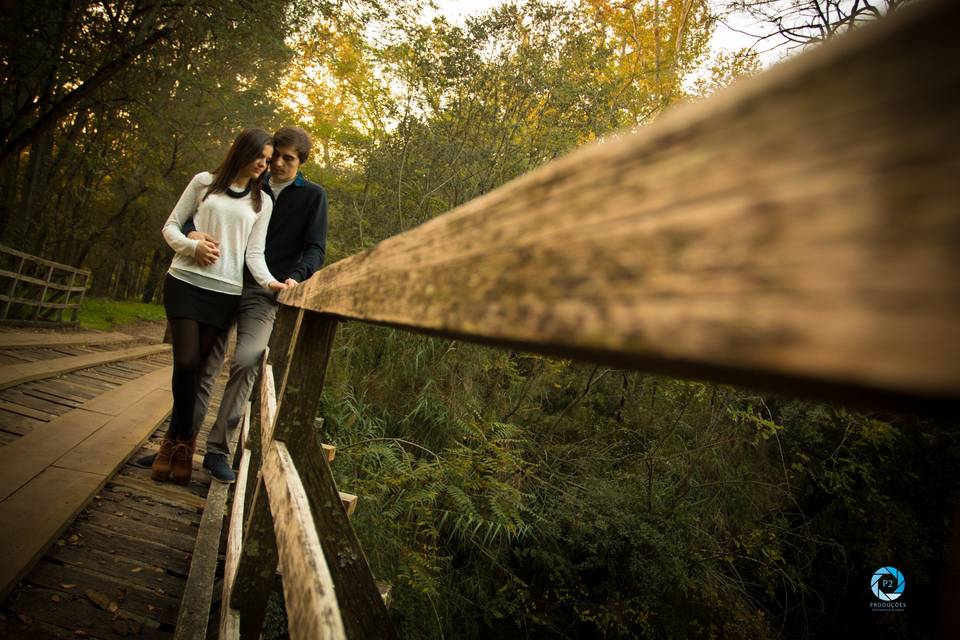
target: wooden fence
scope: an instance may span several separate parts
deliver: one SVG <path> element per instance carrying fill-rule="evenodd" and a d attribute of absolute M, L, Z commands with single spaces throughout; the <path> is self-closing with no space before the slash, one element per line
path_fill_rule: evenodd
<path fill-rule="evenodd" d="M 812 51 L 710 100 L 666 114 L 655 126 L 574 152 L 453 211 L 318 272 L 307 282 L 285 293 L 270 348 L 271 373 L 262 376 L 264 393 L 251 428 L 235 500 L 235 531 L 225 582 L 228 604 L 223 637 L 257 637 L 276 566 L 281 565 L 291 638 L 395 638 L 372 575 L 349 522 L 313 427 L 337 322 L 354 320 L 493 345 L 675 374 L 925 411 L 956 410 L 960 402 L 960 83 L 960 42 L 952 32 L 960 20 L 960 2 L 927 0 L 899 11 L 898 15 Z"/>
<path fill-rule="evenodd" d="M 43 259 L 0 244 L 0 322 L 31 323 L 43 324 L 63 321 L 64 312 L 70 310 L 70 323 L 75 323 L 91 276 L 91 271 Z"/>

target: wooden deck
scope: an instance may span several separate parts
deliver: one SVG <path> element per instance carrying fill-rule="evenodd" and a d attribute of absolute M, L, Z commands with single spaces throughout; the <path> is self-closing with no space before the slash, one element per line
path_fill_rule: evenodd
<path fill-rule="evenodd" d="M 201 469 L 202 448 L 194 458 L 194 477 L 186 487 L 150 481 L 149 472 L 126 462 L 156 449 L 167 426 L 172 400 L 169 389 L 171 355 L 165 346 L 145 345 L 143 339 L 106 334 L 56 333 L 32 334 L 0 333 L 0 386 L 11 383 L 0 391 L 0 542 L 5 548 L 1 568 L 5 599 L 0 607 L 0 638 L 173 638 L 210 486 L 209 475 Z M 210 495 L 221 513 L 228 490 L 216 483 Z M 222 561 L 214 546 L 213 563 L 208 550 L 206 564 L 222 574 Z M 214 416 L 225 379 L 219 380 L 209 414 Z M 57 374 L 37 379 L 37 365 Z M 218 544 L 222 521 L 210 526 Z M 68 360 L 85 366 L 70 371 Z M 199 440 L 202 447 L 211 418 Z"/>

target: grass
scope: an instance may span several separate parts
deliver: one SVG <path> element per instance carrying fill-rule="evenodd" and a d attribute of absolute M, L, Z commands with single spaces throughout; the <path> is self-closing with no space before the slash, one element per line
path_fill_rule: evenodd
<path fill-rule="evenodd" d="M 165 321 L 165 315 L 163 305 L 126 301 L 119 301 L 101 297 L 88 297 L 84 300 L 78 316 L 80 324 L 84 328 L 104 330 L 113 330 L 116 326 L 139 321 Z"/>

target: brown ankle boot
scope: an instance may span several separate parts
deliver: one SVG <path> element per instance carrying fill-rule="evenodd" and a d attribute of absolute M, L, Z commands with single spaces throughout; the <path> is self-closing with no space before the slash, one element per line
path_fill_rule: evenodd
<path fill-rule="evenodd" d="M 171 473 L 172 455 L 175 444 L 172 439 L 166 437 L 162 440 L 160 448 L 151 466 L 151 479 L 158 482 L 163 482 L 167 481 Z"/>
<path fill-rule="evenodd" d="M 173 482 L 177 484 L 184 485 L 188 484 L 192 474 L 193 456 L 196 444 L 196 436 L 190 441 L 177 440 L 173 450 L 170 477 Z"/>

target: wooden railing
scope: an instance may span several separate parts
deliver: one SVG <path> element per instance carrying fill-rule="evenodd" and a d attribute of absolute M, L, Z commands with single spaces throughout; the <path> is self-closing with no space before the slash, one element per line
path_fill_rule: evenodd
<path fill-rule="evenodd" d="M 76 323 L 79 310 L 89 283 L 91 272 L 31 255 L 0 244 L 0 322 L 35 323 L 63 322 L 64 311 L 70 310 L 70 323 Z"/>
<path fill-rule="evenodd" d="M 268 589 L 280 564 L 292 638 L 394 638 L 372 575 L 349 522 L 313 426 L 337 322 L 354 320 L 498 346 L 761 387 L 927 411 L 955 411 L 960 405 L 960 76 L 960 43 L 951 32 L 960 21 L 960 2 L 927 0 L 898 12 L 896 16 L 810 52 L 709 101 L 668 112 L 655 126 L 574 152 L 432 221 L 322 270 L 282 296 L 264 388 L 241 467 L 250 480 L 238 483 L 224 599 L 230 605 L 223 628 L 251 638 L 259 634 Z"/>
<path fill-rule="evenodd" d="M 277 321 L 271 341 L 270 364 L 265 353 L 259 395 L 244 421 L 241 456 L 228 533 L 220 627 L 220 638 L 258 638 L 278 565 L 282 576 L 291 638 L 395 638 L 384 601 L 349 521 L 357 497 L 338 491 L 329 466 L 334 450 L 318 441 L 314 422 L 335 325 L 334 321 L 286 306 Z M 282 372 L 275 382 L 274 371 Z"/>

